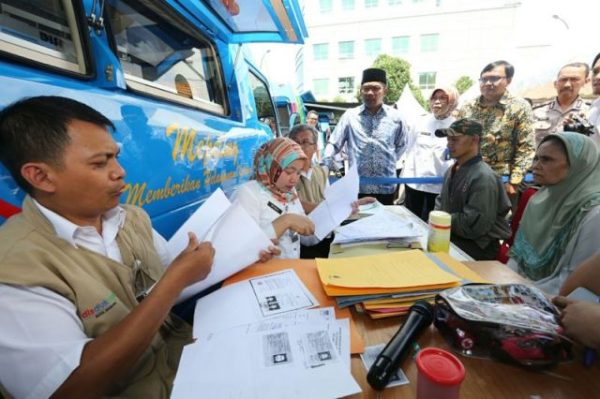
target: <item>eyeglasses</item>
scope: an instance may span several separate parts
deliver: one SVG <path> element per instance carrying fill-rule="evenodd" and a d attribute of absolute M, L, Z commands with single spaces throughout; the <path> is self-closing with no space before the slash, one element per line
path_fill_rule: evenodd
<path fill-rule="evenodd" d="M 480 84 L 485 84 L 489 82 L 490 83 L 495 84 L 499 82 L 502 79 L 506 78 L 506 76 L 490 76 L 486 77 L 481 77 L 479 80 Z"/>

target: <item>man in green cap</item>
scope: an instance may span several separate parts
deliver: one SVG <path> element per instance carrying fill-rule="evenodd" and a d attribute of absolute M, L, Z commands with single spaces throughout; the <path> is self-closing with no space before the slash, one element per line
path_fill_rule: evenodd
<path fill-rule="evenodd" d="M 492 260 L 496 258 L 501 240 L 510 237 L 510 230 L 505 218 L 511 206 L 510 201 L 503 187 L 501 180 L 483 160 L 480 151 L 483 127 L 478 121 L 466 118 L 455 121 L 449 128 L 435 130 L 436 137 L 447 137 L 450 156 L 457 161 L 445 174 L 441 195 L 437 196 L 435 209 L 444 211 L 452 215 L 451 228 L 451 241 L 476 260 Z"/>

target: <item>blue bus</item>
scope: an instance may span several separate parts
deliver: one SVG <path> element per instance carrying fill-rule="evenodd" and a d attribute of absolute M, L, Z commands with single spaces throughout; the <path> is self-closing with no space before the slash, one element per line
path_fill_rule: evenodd
<path fill-rule="evenodd" d="M 71 0 L 1 0 L 0 11 L 0 108 L 24 97 L 40 95 L 56 95 L 70 97 L 90 105 L 111 119 L 116 127 L 114 137 L 121 147 L 120 160 L 127 172 L 127 189 L 120 201 L 144 207 L 159 232 L 168 238 L 216 188 L 221 187 L 227 192 L 251 177 L 253 153 L 274 134 L 266 121 L 276 118 L 277 113 L 267 81 L 250 60 L 244 42 L 279 42 L 302 43 L 307 33 L 297 0 Z M 5 168 L 0 165 L 0 223 L 18 210 L 24 195 Z"/>

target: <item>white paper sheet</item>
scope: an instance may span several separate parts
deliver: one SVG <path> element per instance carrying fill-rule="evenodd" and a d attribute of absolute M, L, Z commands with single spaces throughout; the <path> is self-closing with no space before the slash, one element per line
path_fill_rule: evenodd
<path fill-rule="evenodd" d="M 197 237 L 201 242 L 209 230 L 226 211 L 231 206 L 231 202 L 227 198 L 222 190 L 219 188 L 187 219 L 167 243 L 167 247 L 172 256 L 175 256 L 185 249 L 188 243 L 188 232 L 194 232 Z"/>
<path fill-rule="evenodd" d="M 424 234 L 424 230 L 419 226 L 393 213 L 384 210 L 373 215 L 359 220 L 341 227 L 336 230 L 336 234 L 333 243 L 345 243 L 363 241 L 394 239 L 406 237 L 418 237 Z"/>
<path fill-rule="evenodd" d="M 306 323 L 289 328 L 259 329 L 252 325 L 241 326 L 216 333 L 185 347 L 174 384 L 172 398 L 178 399 L 198 397 L 240 399 L 252 398 L 261 399 L 282 398 L 291 399 L 320 398 L 327 399 L 346 396 L 360 392 L 360 387 L 353 378 L 347 365 L 342 361 L 331 340 L 327 323 Z"/>
<path fill-rule="evenodd" d="M 381 211 L 385 210 L 385 206 L 378 201 L 376 201 L 371 203 L 365 204 L 359 206 L 359 214 L 364 215 L 372 215 Z"/>
<path fill-rule="evenodd" d="M 315 225 L 315 236 L 321 240 L 334 230 L 344 220 L 352 213 L 352 202 L 357 200 L 359 188 L 359 178 L 356 166 L 350 168 L 345 176 L 326 188 L 324 193 L 325 199 L 307 216 L 312 220 Z"/>
<path fill-rule="evenodd" d="M 218 189 L 205 202 L 183 225 L 168 242 L 168 248 L 172 255 L 180 253 L 187 245 L 188 241 L 187 232 L 191 231 L 195 233 L 200 241 L 210 241 L 215 249 L 215 254 L 211 271 L 205 279 L 189 286 L 181 293 L 178 301 L 182 301 L 230 276 L 257 261 L 261 250 L 267 250 L 272 243 L 255 221 L 250 217 L 242 207 L 233 207 L 222 191 Z"/>
<path fill-rule="evenodd" d="M 198 300 L 195 307 L 193 333 L 194 337 L 201 338 L 211 333 L 237 326 L 263 320 L 268 317 L 277 316 L 288 314 L 300 309 L 308 309 L 318 305 L 317 301 L 291 268 L 279 272 L 239 282 L 222 288 Z"/>

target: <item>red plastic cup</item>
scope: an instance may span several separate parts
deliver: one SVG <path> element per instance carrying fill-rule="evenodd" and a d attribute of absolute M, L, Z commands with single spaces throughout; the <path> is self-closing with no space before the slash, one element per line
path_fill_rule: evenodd
<path fill-rule="evenodd" d="M 432 347 L 419 350 L 416 360 L 418 372 L 417 383 L 417 399 L 459 399 L 460 386 L 465 376 L 465 369 L 463 365 L 457 357 L 450 353 L 441 349 Z"/>

